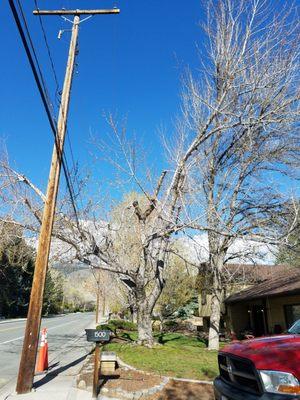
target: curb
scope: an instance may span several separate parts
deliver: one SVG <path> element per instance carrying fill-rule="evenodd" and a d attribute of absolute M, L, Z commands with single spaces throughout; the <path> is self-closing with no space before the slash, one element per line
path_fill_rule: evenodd
<path fill-rule="evenodd" d="M 11 319 L 6 319 L 0 320 L 0 324 L 10 323 L 17 322 L 22 322 L 27 320 L 27 318 L 9 318 Z M 53 318 L 66 316 L 68 314 L 52 314 L 50 315 L 41 317 L 46 319 L 49 318 Z"/>
<path fill-rule="evenodd" d="M 186 378 L 181 378 L 169 377 L 171 380 L 190 383 L 202 384 L 213 385 L 213 381 L 197 380 L 190 379 Z"/>
<path fill-rule="evenodd" d="M 0 321 L 0 324 L 12 323 L 17 322 L 21 322 L 26 321 L 26 318 L 21 318 L 23 319 L 11 319 Z"/>

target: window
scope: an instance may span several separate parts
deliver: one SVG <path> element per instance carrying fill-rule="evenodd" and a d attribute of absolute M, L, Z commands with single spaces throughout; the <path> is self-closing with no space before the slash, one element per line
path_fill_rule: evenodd
<path fill-rule="evenodd" d="M 300 319 L 300 304 L 296 304 L 292 305 L 286 305 L 284 306 L 286 319 L 287 328 L 290 328 L 293 324 L 296 321 Z"/>
<path fill-rule="evenodd" d="M 300 318 L 298 321 L 297 319 L 297 323 L 296 321 L 293 326 L 287 331 L 292 334 L 293 334 L 297 335 L 295 334 L 300 334 Z"/>

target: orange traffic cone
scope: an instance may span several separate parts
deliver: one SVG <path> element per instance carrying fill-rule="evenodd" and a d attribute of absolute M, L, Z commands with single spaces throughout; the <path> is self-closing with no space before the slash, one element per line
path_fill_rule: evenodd
<path fill-rule="evenodd" d="M 42 373 L 46 370 L 48 369 L 48 351 L 47 334 L 47 330 L 48 329 L 44 328 L 41 333 L 41 343 L 38 357 L 38 361 L 36 367 L 36 374 Z"/>

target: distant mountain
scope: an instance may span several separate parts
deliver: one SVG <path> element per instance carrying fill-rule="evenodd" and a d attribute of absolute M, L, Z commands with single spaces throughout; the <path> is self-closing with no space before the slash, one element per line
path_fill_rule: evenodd
<path fill-rule="evenodd" d="M 50 259 L 55 268 L 60 270 L 66 268 L 71 264 L 73 269 L 89 269 L 89 267 L 75 260 L 75 252 L 73 247 L 69 244 L 54 237 L 52 239 L 50 251 Z M 107 228 L 107 223 L 104 221 L 96 222 L 88 220 L 89 221 L 79 220 L 81 228 L 91 233 L 95 238 L 98 245 L 102 241 L 105 235 Z M 34 248 L 37 249 L 38 245 L 38 237 L 31 237 L 26 239 L 26 242 Z M 76 240 L 79 246 L 83 246 L 85 242 L 78 237 Z M 74 238 L 69 228 L 65 228 L 65 234 L 70 236 Z"/>

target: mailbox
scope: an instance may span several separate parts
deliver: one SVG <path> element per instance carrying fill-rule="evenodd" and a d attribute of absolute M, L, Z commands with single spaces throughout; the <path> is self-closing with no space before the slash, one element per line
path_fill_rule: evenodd
<path fill-rule="evenodd" d="M 110 339 L 111 332 L 109 331 L 100 330 L 94 329 L 85 329 L 88 343 L 89 342 L 102 342 L 109 341 Z"/>

